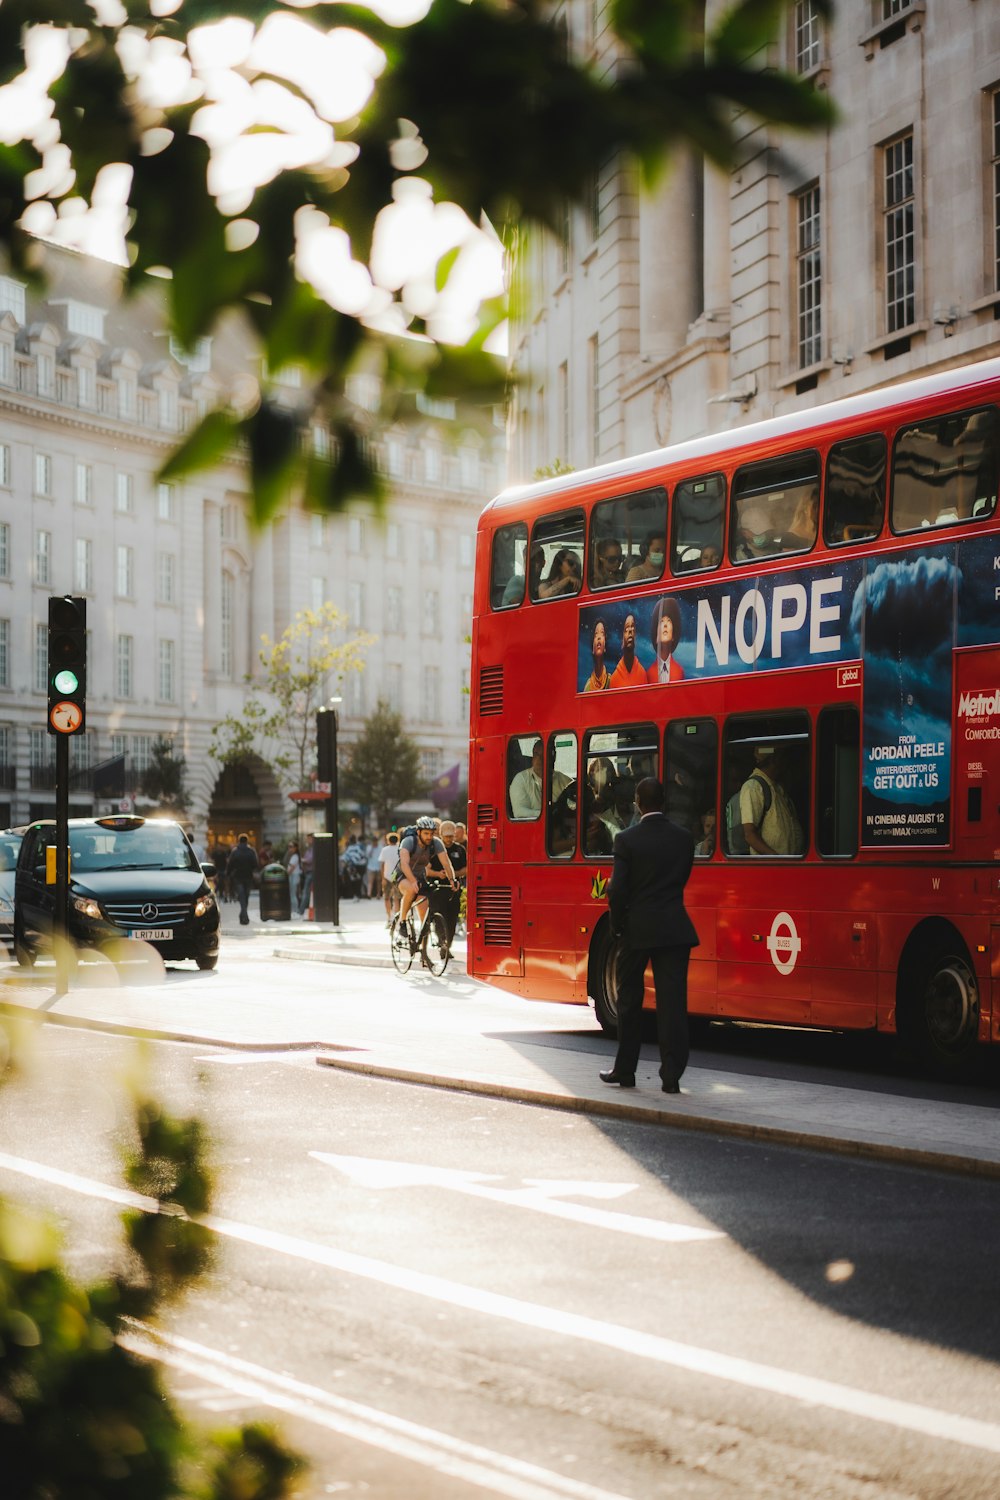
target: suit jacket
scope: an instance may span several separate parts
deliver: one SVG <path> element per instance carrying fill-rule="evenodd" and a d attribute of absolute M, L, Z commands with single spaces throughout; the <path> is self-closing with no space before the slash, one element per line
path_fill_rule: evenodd
<path fill-rule="evenodd" d="M 623 934 L 627 946 L 636 949 L 673 946 L 696 946 L 700 940 L 684 906 L 684 887 L 691 871 L 694 855 L 694 841 L 690 833 L 661 814 L 650 814 L 617 835 L 613 845 L 614 864 L 609 894 L 612 929 Z"/>

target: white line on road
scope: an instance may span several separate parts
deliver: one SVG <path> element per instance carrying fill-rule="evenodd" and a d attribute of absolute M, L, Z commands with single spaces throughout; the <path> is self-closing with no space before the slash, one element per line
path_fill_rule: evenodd
<path fill-rule="evenodd" d="M 592 1182 L 552 1182 L 533 1178 L 521 1189 L 503 1189 L 492 1186 L 489 1175 L 455 1169 L 348 1156 L 312 1151 L 310 1157 L 334 1168 L 360 1185 L 377 1189 L 433 1186 L 507 1206 L 523 1208 L 568 1221 L 663 1242 L 679 1243 L 726 1238 L 721 1231 L 643 1217 L 617 1213 L 595 1207 L 560 1201 L 557 1194 L 611 1198 L 631 1191 L 636 1184 L 615 1184 Z"/>
<path fill-rule="evenodd" d="M 134 1331 L 123 1334 L 118 1343 L 137 1356 L 156 1360 L 184 1373 L 214 1382 L 242 1400 L 266 1405 L 438 1472 L 515 1500 L 619 1500 L 623 1497 L 358 1403 L 236 1357 L 177 1336 L 135 1325 Z"/>
<path fill-rule="evenodd" d="M 468 1311 L 612 1349 L 617 1352 L 815 1406 L 987 1452 L 1000 1453 L 1000 1426 L 994 1424 L 774 1367 L 469 1286 L 280 1233 L 206 1214 L 197 1221 L 221 1236 L 332 1269 Z M 45 1165 L 0 1153 L 0 1168 L 82 1194 L 146 1210 L 157 1208 L 154 1200 Z"/>

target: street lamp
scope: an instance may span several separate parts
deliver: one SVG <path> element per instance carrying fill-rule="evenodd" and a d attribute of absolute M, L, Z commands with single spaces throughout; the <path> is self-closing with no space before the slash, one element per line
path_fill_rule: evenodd
<path fill-rule="evenodd" d="M 329 785 L 325 807 L 325 826 L 327 834 L 333 835 L 332 903 L 331 918 L 334 925 L 339 925 L 339 805 L 337 751 L 338 721 L 337 709 L 343 700 L 340 696 L 333 696 L 328 701 L 328 707 L 317 709 L 317 760 L 318 780 Z"/>

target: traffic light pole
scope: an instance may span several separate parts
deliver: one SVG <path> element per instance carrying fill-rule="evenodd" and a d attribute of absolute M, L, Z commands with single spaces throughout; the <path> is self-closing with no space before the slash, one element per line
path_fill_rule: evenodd
<path fill-rule="evenodd" d="M 55 905 L 53 932 L 57 940 L 55 947 L 56 979 L 56 995 L 67 994 L 69 976 L 68 917 L 69 859 L 68 815 L 69 769 L 69 735 L 59 734 L 56 738 L 56 835 L 55 839 L 56 871 Z"/>

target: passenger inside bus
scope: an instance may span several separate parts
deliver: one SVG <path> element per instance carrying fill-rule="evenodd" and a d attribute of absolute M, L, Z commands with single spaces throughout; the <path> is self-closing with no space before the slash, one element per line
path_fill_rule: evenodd
<path fill-rule="evenodd" d="M 600 589 L 617 586 L 622 580 L 624 557 L 622 543 L 613 537 L 603 537 L 596 543 L 594 551 L 594 565 L 591 586 Z"/>
<path fill-rule="evenodd" d="M 641 552 L 641 561 L 629 569 L 625 581 L 630 583 L 659 578 L 662 574 L 665 560 L 666 543 L 664 534 L 660 532 L 648 535 L 643 542 Z"/>
<path fill-rule="evenodd" d="M 786 552 L 807 550 L 814 546 L 818 532 L 820 499 L 818 486 L 812 485 L 801 494 L 796 504 L 788 530 L 782 534 L 782 550 Z"/>
<path fill-rule="evenodd" d="M 532 598 L 545 599 L 578 593 L 582 585 L 582 567 L 576 551 L 570 548 L 560 548 L 555 554 L 545 578 L 538 583 L 532 594 Z"/>
<path fill-rule="evenodd" d="M 737 540 L 735 550 L 735 561 L 743 561 L 772 557 L 780 551 L 780 538 L 776 530 L 768 505 L 757 498 L 741 504 L 737 525 Z"/>

